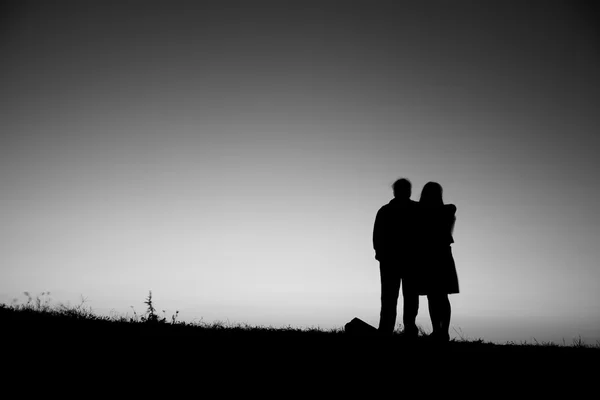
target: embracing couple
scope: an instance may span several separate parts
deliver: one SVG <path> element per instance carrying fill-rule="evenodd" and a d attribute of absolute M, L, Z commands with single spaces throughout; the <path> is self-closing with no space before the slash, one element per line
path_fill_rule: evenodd
<path fill-rule="evenodd" d="M 401 283 L 404 302 L 403 307 L 403 335 L 409 338 L 417 338 L 418 332 L 415 321 L 418 313 L 420 295 L 427 296 L 433 330 L 431 337 L 441 342 L 448 342 L 451 310 L 448 294 L 459 293 L 458 277 L 451 249 L 453 241 L 452 234 L 456 218 L 456 205 L 443 203 L 443 189 L 437 182 L 428 182 L 422 190 L 419 202 L 410 200 L 412 189 L 410 181 L 406 179 L 399 179 L 392 185 L 394 197 L 389 203 L 380 208 L 377 214 L 374 227 L 373 238 L 375 257 L 380 263 L 381 285 L 381 309 L 379 327 L 379 333 L 386 335 L 393 333 L 396 320 L 396 309 Z"/>

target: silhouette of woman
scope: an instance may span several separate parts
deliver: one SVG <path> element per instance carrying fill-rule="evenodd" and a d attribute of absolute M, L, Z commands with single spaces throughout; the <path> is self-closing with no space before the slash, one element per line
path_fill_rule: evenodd
<path fill-rule="evenodd" d="M 454 260 L 451 249 L 451 245 L 454 241 L 452 235 L 456 218 L 456 206 L 452 204 L 444 205 L 443 200 L 443 189 L 437 182 L 428 182 L 423 188 L 419 203 L 420 212 L 419 233 L 420 243 L 419 262 L 417 286 L 419 295 L 427 295 L 430 315 L 433 328 L 432 338 L 446 343 L 449 339 L 449 330 L 451 315 L 451 307 L 448 294 L 459 293 L 459 284 Z"/>

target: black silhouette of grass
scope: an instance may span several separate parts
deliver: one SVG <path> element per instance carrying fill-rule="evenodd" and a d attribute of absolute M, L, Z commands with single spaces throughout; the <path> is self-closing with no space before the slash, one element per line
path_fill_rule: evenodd
<path fill-rule="evenodd" d="M 187 322 L 178 320 L 178 311 L 169 317 L 165 311 L 160 315 L 150 292 L 144 302 L 146 312 L 129 315 L 111 314 L 107 316 L 96 315 L 83 297 L 78 305 L 51 304 L 49 292 L 34 297 L 27 293 L 26 303 L 0 304 L 0 322 L 3 350 L 3 366 L 10 366 L 12 375 L 2 375 L 7 383 L 11 376 L 31 382 L 34 366 L 44 365 L 44 379 L 52 384 L 84 382 L 86 395 L 92 394 L 89 388 L 102 388 L 102 383 L 89 383 L 93 377 L 127 383 L 137 392 L 142 387 L 152 395 L 161 387 L 160 382 L 170 382 L 168 388 L 188 384 L 184 393 L 192 394 L 211 389 L 247 396 L 250 385 L 259 385 L 260 393 L 280 387 L 279 396 L 287 396 L 306 386 L 311 397 L 325 387 L 338 397 L 355 396 L 354 384 L 359 382 L 373 389 L 386 382 L 393 386 L 396 382 L 426 379 L 425 383 L 411 383 L 418 387 L 429 386 L 431 390 L 458 384 L 457 390 L 465 390 L 475 382 L 493 387 L 529 386 L 532 393 L 554 393 L 558 384 L 567 387 L 572 394 L 578 390 L 583 394 L 596 380 L 593 368 L 600 356 L 600 343 L 589 345 L 579 340 L 570 345 L 543 342 L 498 344 L 470 338 L 457 330 L 458 337 L 443 345 L 435 344 L 422 329 L 417 340 L 406 340 L 399 330 L 389 338 L 376 335 L 350 335 L 342 329 L 299 328 L 293 327 L 276 328 L 218 321 L 207 323 L 203 321 Z M 28 389 L 44 390 L 46 386 L 28 384 Z M 106 387 L 115 395 L 112 382 Z"/>
<path fill-rule="evenodd" d="M 39 354 L 51 349 L 60 349 L 62 356 L 96 351 L 97 356 L 106 352 L 122 357 L 136 353 L 145 357 L 151 354 L 154 359 L 180 359 L 197 358 L 240 362 L 252 359 L 255 367 L 267 362 L 271 365 L 310 364 L 316 362 L 336 363 L 345 360 L 338 368 L 349 368 L 358 358 L 362 360 L 358 365 L 376 364 L 384 360 L 415 358 L 427 360 L 442 354 L 444 359 L 475 359 L 479 362 L 499 357 L 514 360 L 548 359 L 557 367 L 560 360 L 567 359 L 567 364 L 597 360 L 600 355 L 600 342 L 590 346 L 579 339 L 570 345 L 545 342 L 496 344 L 479 339 L 470 339 L 460 331 L 455 331 L 458 337 L 443 345 L 435 344 L 422 329 L 417 340 L 405 340 L 398 330 L 390 337 L 349 335 L 343 329 L 297 328 L 291 326 L 280 328 L 227 323 L 220 321 L 209 323 L 201 321 L 192 322 L 178 321 L 178 310 L 169 318 L 164 310 L 160 317 L 150 291 L 144 302 L 147 311 L 140 315 L 133 309 L 133 315 L 117 315 L 102 316 L 95 314 L 84 297 L 78 305 L 51 304 L 48 291 L 34 297 L 25 291 L 27 303 L 0 304 L 0 320 L 5 343 L 12 343 L 23 351 Z M 178 352 L 155 351 L 162 346 L 179 348 Z"/>
<path fill-rule="evenodd" d="M 75 333 L 93 336 L 104 335 L 113 336 L 134 334 L 138 337 L 150 336 L 199 337 L 209 336 L 220 339 L 233 337 L 238 338 L 242 337 L 249 338 L 292 336 L 298 337 L 331 336 L 339 336 L 343 334 L 343 329 L 323 330 L 319 328 L 295 328 L 291 326 L 281 328 L 254 326 L 244 323 L 233 323 L 218 321 L 207 323 L 202 320 L 193 322 L 178 321 L 179 311 L 168 317 L 165 310 L 162 310 L 163 316 L 159 315 L 150 291 L 144 302 L 147 310 L 142 314 L 138 314 L 132 305 L 132 315 L 121 315 L 113 313 L 108 316 L 98 315 L 86 304 L 87 299 L 82 296 L 80 304 L 75 305 L 63 304 L 52 305 L 49 298 L 50 292 L 44 292 L 34 298 L 27 292 L 23 292 L 28 300 L 22 305 L 15 299 L 11 305 L 0 304 L 0 319 L 6 328 L 5 333 L 16 337 L 42 331 L 54 336 L 64 333 Z"/>

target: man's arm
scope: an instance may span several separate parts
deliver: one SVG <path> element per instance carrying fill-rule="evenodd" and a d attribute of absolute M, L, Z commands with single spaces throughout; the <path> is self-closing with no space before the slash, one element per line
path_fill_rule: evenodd
<path fill-rule="evenodd" d="M 381 254 L 377 251 L 381 252 L 382 236 L 383 232 L 383 208 L 381 208 L 376 215 L 373 232 L 373 247 L 375 251 L 375 259 L 379 261 L 379 257 Z"/>

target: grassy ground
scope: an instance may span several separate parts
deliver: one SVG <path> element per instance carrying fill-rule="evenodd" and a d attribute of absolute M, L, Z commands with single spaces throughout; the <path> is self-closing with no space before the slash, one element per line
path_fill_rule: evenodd
<path fill-rule="evenodd" d="M 100 317 L 83 303 L 77 306 L 50 305 L 48 301 L 30 298 L 26 304 L 0 305 L 0 321 L 3 339 L 3 364 L 13 366 L 16 370 L 27 369 L 39 362 L 54 366 L 48 371 L 87 371 L 94 376 L 120 376 L 119 380 L 136 379 L 159 386 L 160 378 L 171 384 L 170 379 L 189 381 L 227 378 L 225 385 L 230 389 L 240 389 L 237 384 L 245 379 L 255 383 L 263 381 L 263 388 L 286 381 L 294 387 L 319 382 L 347 389 L 358 382 L 370 382 L 371 388 L 378 387 L 380 381 L 394 382 L 435 377 L 435 385 L 447 378 L 451 385 L 461 383 L 464 389 L 475 382 L 482 384 L 491 379 L 505 387 L 521 382 L 522 376 L 538 395 L 540 390 L 549 392 L 562 384 L 572 388 L 582 388 L 591 381 L 586 375 L 595 371 L 600 360 L 600 346 L 578 342 L 567 346 L 550 343 L 498 344 L 477 340 L 455 339 L 443 345 L 436 344 L 424 333 L 416 340 L 405 340 L 400 333 L 385 338 L 374 335 L 350 335 L 342 329 L 331 330 L 259 327 L 219 323 L 188 323 L 177 321 L 177 314 L 168 317 L 157 313 L 150 294 L 146 301 L 147 310 L 143 315 Z"/>

